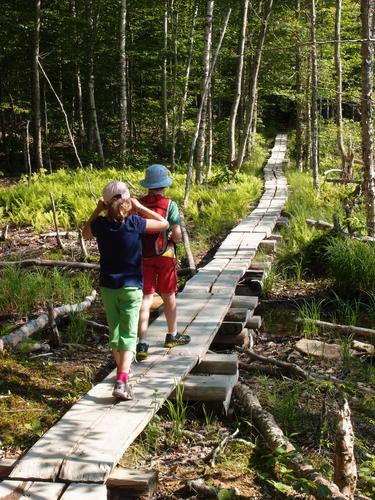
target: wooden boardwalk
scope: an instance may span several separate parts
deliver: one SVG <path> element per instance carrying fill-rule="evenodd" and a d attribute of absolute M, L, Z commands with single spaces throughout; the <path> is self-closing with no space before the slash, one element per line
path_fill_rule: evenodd
<path fill-rule="evenodd" d="M 287 135 L 277 135 L 270 159 L 264 169 L 265 189 L 256 209 L 238 224 L 224 240 L 212 260 L 188 281 L 182 293 L 177 297 L 178 317 L 178 330 L 192 336 L 191 344 L 168 350 L 162 347 L 166 325 L 163 317 L 158 318 L 149 326 L 148 337 L 151 345 L 149 358 L 141 363 L 135 364 L 131 381 L 134 392 L 134 401 L 116 402 L 111 395 L 115 377 L 115 370 L 85 395 L 19 460 L 6 480 L 0 483 L 0 498 L 19 498 L 23 495 L 40 500 L 87 498 L 107 498 L 104 483 L 128 447 L 141 432 L 176 387 L 199 362 L 205 355 L 230 306 L 238 281 L 247 270 L 261 241 L 271 235 L 287 196 L 287 185 L 282 169 L 287 143 Z"/>

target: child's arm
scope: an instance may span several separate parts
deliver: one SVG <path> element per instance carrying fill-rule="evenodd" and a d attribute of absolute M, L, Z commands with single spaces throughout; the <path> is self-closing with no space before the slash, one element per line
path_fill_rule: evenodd
<path fill-rule="evenodd" d="M 182 234 L 181 227 L 179 224 L 175 224 L 171 226 L 170 231 L 169 239 L 170 239 L 176 244 L 178 244 L 182 239 Z"/>
<path fill-rule="evenodd" d="M 146 231 L 162 231 L 168 229 L 169 225 L 168 221 L 163 217 L 159 214 L 142 205 L 136 198 L 131 198 L 133 209 L 146 217 Z"/>
<path fill-rule="evenodd" d="M 92 233 L 91 226 L 91 222 L 97 218 L 100 214 L 102 211 L 106 209 L 106 206 L 102 198 L 100 199 L 99 199 L 96 207 L 92 213 L 90 217 L 85 224 L 82 230 L 82 234 L 84 239 L 91 239 L 94 237 Z"/>

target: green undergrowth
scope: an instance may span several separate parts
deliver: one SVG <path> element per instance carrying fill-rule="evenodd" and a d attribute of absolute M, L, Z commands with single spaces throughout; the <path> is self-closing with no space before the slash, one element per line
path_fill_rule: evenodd
<path fill-rule="evenodd" d="M 294 170 L 288 172 L 288 179 L 290 187 L 286 210 L 289 216 L 289 225 L 282 229 L 284 243 L 280 249 L 274 270 L 285 279 L 293 278 L 296 282 L 311 278 L 333 278 L 336 287 L 342 294 L 352 294 L 375 291 L 375 245 L 350 238 L 341 232 L 337 234 L 335 230 L 320 230 L 307 225 L 306 219 L 324 220 L 332 223 L 333 214 L 338 215 L 341 227 L 345 228 L 348 221 L 353 226 L 360 228 L 364 226 L 363 206 L 356 206 L 350 221 L 345 218 L 343 206 L 348 199 L 353 188 L 324 183 L 319 191 L 315 191 L 312 185 L 311 172 L 300 173 Z"/>
<path fill-rule="evenodd" d="M 94 279 L 91 274 L 86 272 L 69 272 L 56 269 L 34 268 L 30 269 L 24 268 L 20 268 L 14 265 L 10 265 L 1 269 L 0 274 L 0 309 L 3 314 L 12 314 L 25 316 L 40 309 L 46 310 L 49 301 L 52 301 L 54 306 L 64 304 L 81 302 L 88 293 L 92 292 Z M 3 334 L 7 332 L 2 329 Z"/>
<path fill-rule="evenodd" d="M 96 169 L 76 170 L 61 169 L 48 176 L 46 172 L 34 173 L 30 185 L 24 176 L 15 187 L 0 190 L 0 221 L 11 223 L 16 226 L 32 226 L 35 231 L 43 231 L 53 227 L 53 218 L 49 192 L 53 193 L 60 227 L 66 229 L 78 228 L 87 218 L 95 206 L 95 201 L 100 195 L 105 184 L 116 178 L 128 183 L 133 195 L 141 194 L 142 190 L 138 181 L 144 177 L 144 171 L 109 168 L 103 170 Z M 212 174 L 204 186 L 193 186 L 190 195 L 187 218 L 193 225 L 195 234 L 210 237 L 214 234 L 230 228 L 236 221 L 247 213 L 251 205 L 260 194 L 262 188 L 261 167 L 265 158 L 265 151 L 261 148 L 252 163 L 246 165 L 240 173 L 234 174 L 221 166 L 214 166 Z M 183 201 L 185 185 L 185 173 L 177 173 L 173 174 L 174 183 L 167 189 L 167 195 L 174 198 L 181 207 Z M 203 208 L 199 211 L 197 205 L 197 201 Z"/>
<path fill-rule="evenodd" d="M 82 365 L 74 367 L 68 372 L 56 366 L 41 360 L 30 360 L 20 354 L 16 355 L 4 352 L 1 356 L 0 369 L 0 442 L 2 448 L 27 448 L 31 445 L 59 419 L 81 395 L 85 394 L 91 387 L 91 381 Z"/>

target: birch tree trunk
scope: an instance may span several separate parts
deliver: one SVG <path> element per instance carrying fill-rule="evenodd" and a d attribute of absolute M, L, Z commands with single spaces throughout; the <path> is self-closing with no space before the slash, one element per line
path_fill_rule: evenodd
<path fill-rule="evenodd" d="M 182 125 L 184 121 L 184 116 L 187 98 L 188 92 L 189 80 L 191 68 L 192 53 L 193 49 L 194 41 L 195 30 L 196 20 L 198 12 L 198 3 L 196 3 L 193 14 L 192 19 L 192 24 L 189 44 L 188 55 L 186 66 L 185 77 L 184 89 L 183 94 L 181 98 L 180 109 L 179 130 L 181 130 Z"/>
<path fill-rule="evenodd" d="M 213 146 L 213 124 L 212 101 L 212 85 L 211 85 L 208 93 L 207 104 L 207 137 L 206 160 L 206 182 L 208 182 L 208 177 L 210 176 L 212 168 Z"/>
<path fill-rule="evenodd" d="M 41 123 L 41 106 L 40 83 L 38 60 L 39 60 L 39 55 L 41 12 L 41 0 L 34 0 L 34 21 L 33 44 L 32 73 L 32 112 L 33 132 L 34 154 L 35 167 L 39 170 L 43 167 L 42 146 Z"/>
<path fill-rule="evenodd" d="M 316 190 L 319 189 L 319 147 L 318 124 L 318 68 L 317 55 L 316 32 L 316 0 L 310 0 L 310 13 L 311 53 L 311 80 L 312 88 L 311 111 L 311 118 L 312 162 L 313 185 Z"/>
<path fill-rule="evenodd" d="M 94 49 L 96 34 L 96 24 L 94 17 L 93 0 L 89 0 L 89 16 L 90 38 L 90 46 L 89 69 L 89 80 L 88 84 L 89 90 L 90 107 L 91 115 L 91 125 L 90 130 L 95 140 L 100 159 L 101 166 L 104 166 L 105 161 L 100 133 L 98 124 L 97 115 L 95 96 L 95 87 L 94 64 Z"/>
<path fill-rule="evenodd" d="M 304 165 L 306 170 L 311 168 L 311 106 L 311 53 L 307 61 L 307 73 L 305 95 L 305 138 L 305 148 Z"/>
<path fill-rule="evenodd" d="M 80 145 L 82 151 L 84 145 L 87 140 L 85 127 L 84 122 L 83 105 L 82 88 L 80 67 L 77 61 L 75 66 L 75 70 L 76 74 L 75 73 L 77 95 L 78 101 L 78 115 L 79 129 Z M 75 0 L 72 0 L 72 13 L 75 23 L 77 18 L 76 1 Z M 76 26 L 74 28 L 74 34 L 77 45 L 78 43 L 78 36 Z"/>
<path fill-rule="evenodd" d="M 172 111 L 172 133 L 171 156 L 171 163 L 172 171 L 174 172 L 176 168 L 176 152 L 177 130 L 177 79 L 178 57 L 178 32 L 179 18 L 178 5 L 173 9 L 171 5 L 171 10 L 174 21 L 173 36 L 173 76 L 172 99 L 173 106 Z"/>
<path fill-rule="evenodd" d="M 361 0 L 362 47 L 361 45 L 362 68 L 361 72 L 362 80 L 361 122 L 362 136 L 362 156 L 364 167 L 364 188 L 366 208 L 366 223 L 369 236 L 375 236 L 375 176 L 374 161 L 373 114 L 373 107 L 372 103 L 373 85 L 374 43 L 369 41 L 371 40 L 375 4 L 375 0 Z"/>
<path fill-rule="evenodd" d="M 337 135 L 338 147 L 341 158 L 342 169 L 344 177 L 347 177 L 348 173 L 346 167 L 346 154 L 344 144 L 343 128 L 342 105 L 342 74 L 341 51 L 341 22 L 342 0 L 336 0 L 335 32 L 334 57 L 335 61 L 336 81 L 336 113 Z"/>
<path fill-rule="evenodd" d="M 298 39 L 296 49 L 296 166 L 299 171 L 303 171 L 303 101 L 302 74 L 301 47 Z M 296 12 L 297 22 L 297 28 L 299 28 L 301 16 L 301 0 L 297 0 Z"/>
<path fill-rule="evenodd" d="M 236 142 L 235 140 L 236 124 L 237 115 L 240 102 L 243 85 L 243 78 L 244 56 L 245 49 L 248 14 L 249 0 L 242 0 L 242 18 L 239 42 L 238 58 L 236 80 L 236 88 L 229 121 L 229 168 L 232 169 L 236 158 Z"/>
<path fill-rule="evenodd" d="M 206 139 L 207 105 L 207 100 L 208 92 L 205 93 L 204 90 L 208 83 L 210 68 L 212 41 L 212 30 L 213 18 L 214 0 L 207 0 L 207 5 L 205 25 L 205 40 L 203 58 L 203 71 L 201 83 L 202 113 L 197 143 L 196 166 L 196 180 L 200 185 L 203 181 L 204 163 L 204 156 L 206 144 Z"/>
<path fill-rule="evenodd" d="M 167 82 L 168 76 L 167 69 L 168 57 L 167 59 L 168 43 L 168 8 L 169 0 L 165 0 L 164 7 L 164 46 L 163 69 L 163 85 L 162 96 L 163 104 L 163 149 L 165 154 L 167 150 L 168 132 L 168 91 Z"/>
<path fill-rule="evenodd" d="M 263 20 L 259 32 L 256 52 L 250 77 L 250 82 L 247 106 L 246 120 L 240 141 L 239 146 L 238 156 L 233 169 L 238 171 L 242 166 L 246 151 L 247 142 L 249 138 L 251 127 L 253 122 L 255 102 L 256 96 L 259 71 L 262 55 L 263 48 L 269 20 L 272 10 L 273 0 L 267 0 Z"/>
<path fill-rule="evenodd" d="M 126 73 L 127 69 L 126 58 L 126 28 L 127 6 L 127 0 L 121 0 L 120 23 L 120 66 L 121 78 L 120 113 L 121 128 L 120 137 L 120 157 L 122 161 L 125 161 L 127 144 L 128 127 L 127 116 L 127 77 Z"/>

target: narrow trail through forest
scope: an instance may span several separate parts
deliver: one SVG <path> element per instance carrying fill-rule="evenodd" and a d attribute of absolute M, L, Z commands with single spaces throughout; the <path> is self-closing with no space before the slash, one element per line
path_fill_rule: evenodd
<path fill-rule="evenodd" d="M 127 402 L 114 401 L 111 392 L 115 374 L 111 373 L 76 404 L 17 463 L 10 474 L 10 478 L 0 483 L 0 499 L 16 491 L 31 497 L 65 500 L 77 491 L 86 498 L 106 498 L 106 489 L 103 485 L 127 448 L 144 428 L 171 393 L 187 375 L 204 357 L 232 303 L 238 281 L 247 271 L 261 241 L 270 236 L 279 217 L 287 196 L 287 184 L 282 169 L 287 143 L 287 135 L 277 135 L 271 155 L 264 170 L 265 182 L 264 192 L 256 208 L 232 230 L 222 243 L 211 261 L 186 283 L 184 290 L 178 297 L 178 331 L 189 333 L 193 340 L 191 344 L 167 351 L 161 347 L 160 332 L 165 330 L 165 318 L 159 317 L 150 326 L 148 336 L 151 345 L 149 358 L 140 364 L 135 365 L 132 376 L 135 400 Z M 87 486 L 83 483 L 96 483 Z"/>

